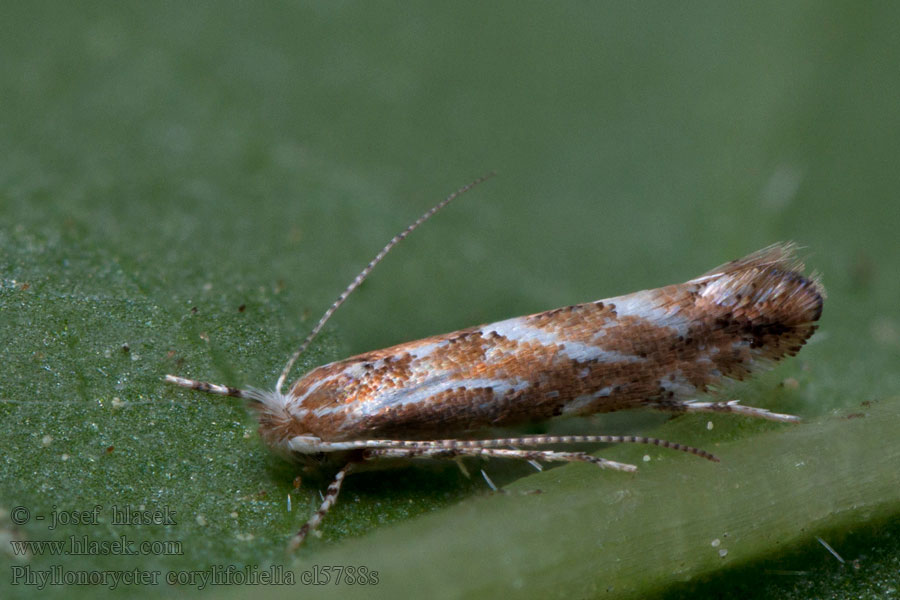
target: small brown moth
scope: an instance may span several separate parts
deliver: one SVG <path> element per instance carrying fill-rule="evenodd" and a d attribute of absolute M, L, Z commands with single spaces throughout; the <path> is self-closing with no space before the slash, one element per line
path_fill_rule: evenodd
<path fill-rule="evenodd" d="M 444 206 L 491 175 L 467 185 L 440 202 L 393 239 L 374 258 L 333 303 L 283 369 L 274 390 L 240 389 L 167 375 L 167 382 L 201 391 L 253 400 L 259 411 L 260 434 L 271 447 L 310 459 L 327 455 L 340 466 L 318 510 L 291 540 L 289 548 L 294 549 L 317 527 L 336 500 L 346 475 L 369 461 L 384 458 L 483 456 L 533 460 L 590 462 L 602 468 L 633 472 L 637 467 L 578 452 L 519 449 L 552 444 L 631 442 L 653 444 L 718 461 L 703 450 L 655 438 L 601 435 L 471 439 L 472 432 L 565 416 L 579 416 L 642 407 L 678 412 L 725 412 L 784 422 L 798 421 L 797 417 L 730 402 L 699 401 L 698 397 L 726 379 L 740 379 L 799 351 L 815 330 L 826 294 L 817 276 L 805 276 L 792 243 L 777 243 L 686 282 L 483 325 L 373 351 L 315 368 L 282 391 L 293 364 L 336 310 L 395 245 Z"/>

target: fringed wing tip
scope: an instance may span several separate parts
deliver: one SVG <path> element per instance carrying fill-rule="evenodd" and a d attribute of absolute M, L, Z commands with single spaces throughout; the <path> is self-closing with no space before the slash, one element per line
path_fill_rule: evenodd
<path fill-rule="evenodd" d="M 773 266 L 782 270 L 802 273 L 804 266 L 803 262 L 797 257 L 797 253 L 800 248 L 796 243 L 789 241 L 787 242 L 777 242 L 743 257 L 718 266 L 705 273 L 700 277 L 724 274 L 749 268 Z"/>

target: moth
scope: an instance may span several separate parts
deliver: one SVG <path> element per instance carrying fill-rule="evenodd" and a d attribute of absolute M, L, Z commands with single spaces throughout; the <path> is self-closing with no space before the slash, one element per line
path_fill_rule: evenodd
<path fill-rule="evenodd" d="M 805 275 L 792 243 L 778 243 L 721 266 L 686 282 L 496 322 L 372 351 L 315 368 L 285 389 L 285 382 L 294 364 L 336 310 L 395 245 L 444 206 L 493 174 L 458 189 L 393 238 L 338 297 L 286 364 L 273 390 L 241 389 L 168 375 L 165 380 L 180 387 L 251 400 L 259 412 L 259 433 L 269 446 L 318 464 L 327 457 L 338 469 L 318 509 L 291 539 L 289 549 L 296 549 L 335 503 L 346 475 L 372 461 L 385 458 L 439 458 L 478 456 L 550 461 L 582 461 L 612 470 L 634 471 L 637 467 L 576 451 L 540 450 L 534 447 L 580 443 L 645 443 L 691 453 L 717 462 L 717 457 L 700 449 L 649 437 L 600 435 L 558 436 L 548 435 L 478 439 L 477 432 L 566 416 L 582 416 L 642 407 L 681 413 L 718 412 L 786 422 L 799 421 L 797 417 L 731 402 L 702 401 L 703 394 L 730 379 L 738 380 L 797 353 L 815 331 L 826 293 L 817 275 Z"/>

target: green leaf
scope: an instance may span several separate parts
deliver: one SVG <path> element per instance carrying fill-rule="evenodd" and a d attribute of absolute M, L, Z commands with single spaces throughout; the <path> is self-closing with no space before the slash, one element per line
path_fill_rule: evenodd
<path fill-rule="evenodd" d="M 728 597 L 768 597 L 889 594 L 897 558 L 900 320 L 899 173 L 891 160 L 900 154 L 897 11 L 893 6 L 821 3 L 591 5 L 582 3 L 310 4 L 47 2 L 8 5 L 0 22 L 0 365 L 0 597 L 92 596 L 104 586 L 43 586 L 33 578 L 58 568 L 76 578 L 104 570 L 158 573 L 158 584 L 123 586 L 127 593 L 149 596 L 202 587 L 204 573 L 234 578 L 229 570 L 361 565 L 379 572 L 378 586 L 315 586 L 316 592 L 478 596 Z M 165 385 L 167 372 L 235 386 L 272 386 L 285 361 L 335 297 L 387 240 L 446 194 L 492 169 L 501 175 L 461 198 L 401 245 L 338 312 L 293 374 L 344 356 L 486 322 L 680 281 L 778 240 L 796 240 L 829 290 L 820 330 L 798 357 L 724 393 L 745 403 L 804 416 L 805 424 L 788 426 L 738 418 L 621 414 L 551 425 L 567 431 L 656 435 L 717 452 L 723 463 L 638 447 L 600 448 L 598 454 L 639 464 L 633 477 L 576 464 L 536 473 L 527 465 L 468 462 L 471 479 L 449 462 L 352 475 L 317 538 L 287 560 L 283 545 L 317 506 L 326 483 L 266 449 L 244 404 Z M 81 553 L 16 556 L 12 540 L 81 542 L 176 542 L 166 554 Z M 115 508 L 170 514 L 169 524 L 114 524 Z M 219 591 L 296 596 L 309 588 L 298 585 L 213 587 Z M 508 493 L 490 494 L 480 469 Z M 815 538 L 826 540 L 847 562 L 841 565 Z"/>
<path fill-rule="evenodd" d="M 900 498 L 900 475 L 894 467 L 900 458 L 898 445 L 885 443 L 895 434 L 900 397 L 864 408 L 856 417 L 834 416 L 797 426 L 706 446 L 723 460 L 719 465 L 656 449 L 622 448 L 604 451 L 602 455 L 640 463 L 642 469 L 634 476 L 604 473 L 589 465 L 573 465 L 525 477 L 504 488 L 506 494 L 473 499 L 420 519 L 324 550 L 311 549 L 302 554 L 300 569 L 333 564 L 364 565 L 380 574 L 379 596 L 414 597 L 418 590 L 437 590 L 436 597 L 513 595 L 523 597 L 597 597 L 644 598 L 674 583 L 693 581 L 717 571 L 760 560 L 817 535 L 831 537 L 864 521 L 879 522 L 895 514 Z M 657 432 L 669 438 L 694 440 L 687 429 L 704 430 L 698 419 L 680 419 Z M 744 577 L 731 581 L 731 586 L 747 581 Z M 340 588 L 331 590 L 343 596 L 348 590 Z M 416 577 L 403 577 L 397 573 L 416 573 Z M 720 423 L 725 417 L 714 417 L 710 422 Z M 650 462 L 640 462 L 643 451 Z"/>

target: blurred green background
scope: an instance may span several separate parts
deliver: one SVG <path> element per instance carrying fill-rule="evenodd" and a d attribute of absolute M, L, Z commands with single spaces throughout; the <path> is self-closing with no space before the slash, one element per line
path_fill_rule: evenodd
<path fill-rule="evenodd" d="M 447 193 L 491 170 L 500 175 L 462 198 L 402 244 L 333 319 L 296 372 L 351 354 L 481 323 L 680 281 L 778 240 L 795 240 L 830 292 L 819 332 L 799 357 L 727 393 L 748 403 L 803 415 L 807 422 L 795 427 L 730 418 L 612 415 L 562 426 L 587 433 L 641 432 L 701 446 L 722 456 L 721 465 L 642 448 L 605 448 L 602 455 L 640 463 L 635 477 L 574 464 L 535 474 L 529 466 L 471 462 L 469 480 L 452 463 L 353 476 L 317 538 L 285 564 L 302 571 L 317 565 L 363 566 L 378 573 L 378 586 L 220 586 L 236 596 L 318 594 L 559 597 L 883 597 L 900 589 L 900 424 L 900 212 L 899 9 L 893 3 L 830 2 L 727 3 L 456 2 L 452 3 L 6 2 L 0 9 L 0 365 L 0 596 L 39 594 L 37 586 L 12 584 L 14 573 L 138 568 L 177 573 L 228 565 L 264 569 L 284 562 L 283 544 L 312 511 L 325 484 L 310 479 L 294 491 L 295 467 L 265 449 L 243 404 L 173 389 L 160 381 L 169 372 L 234 385 L 270 386 L 293 349 L 333 299 L 387 240 Z M 72 536 L 96 539 L 180 540 L 183 554 L 172 556 L 15 556 L 9 540 L 65 540 Z M 101 523 L 48 530 L 46 522 L 14 523 L 20 505 L 34 516 L 89 508 L 103 506 Z M 112 505 L 176 510 L 178 523 L 166 526 L 115 526 L 109 520 Z M 93 598 L 95 588 L 50 586 L 39 593 Z M 197 585 L 127 587 L 130 594 L 154 596 Z M 509 493 L 491 494 L 477 472 L 482 467 Z M 827 540 L 846 562 L 838 562 L 815 538 Z"/>

